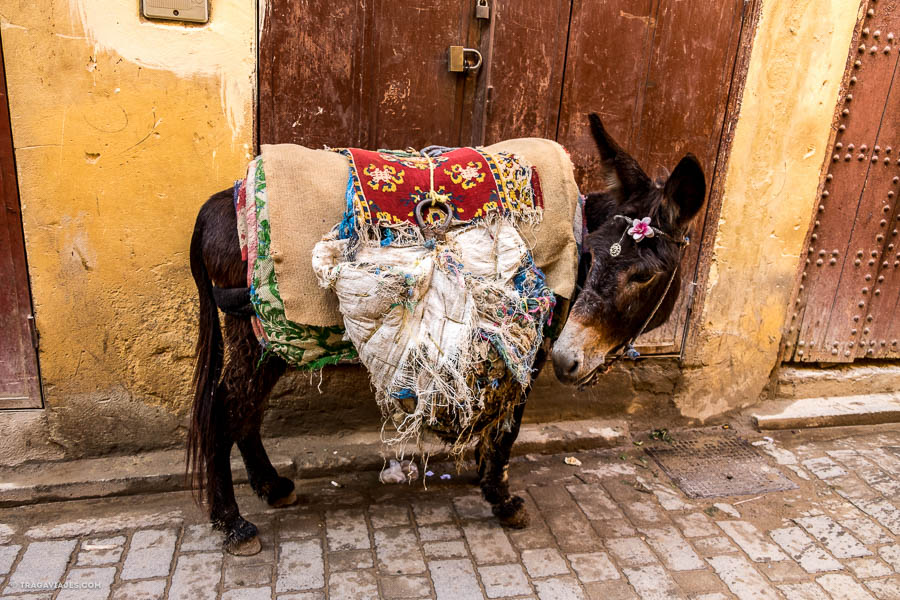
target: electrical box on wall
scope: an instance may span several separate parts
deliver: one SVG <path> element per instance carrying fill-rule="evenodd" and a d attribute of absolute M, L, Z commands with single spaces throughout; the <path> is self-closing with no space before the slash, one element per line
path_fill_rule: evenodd
<path fill-rule="evenodd" d="M 209 21 L 209 11 L 208 0 L 142 0 L 142 15 L 147 18 L 205 23 Z"/>

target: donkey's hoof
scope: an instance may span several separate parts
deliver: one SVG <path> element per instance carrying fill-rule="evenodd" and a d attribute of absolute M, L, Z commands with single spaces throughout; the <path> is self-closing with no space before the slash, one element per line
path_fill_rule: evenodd
<path fill-rule="evenodd" d="M 258 536 L 257 536 L 247 540 L 234 542 L 230 544 L 226 544 L 226 551 L 230 554 L 237 556 L 252 556 L 258 554 L 261 550 L 261 542 Z"/>
<path fill-rule="evenodd" d="M 280 508 L 295 504 L 299 499 L 294 491 L 295 485 L 291 479 L 283 477 L 277 477 L 270 485 L 265 496 L 266 501 L 271 507 Z"/>
<path fill-rule="evenodd" d="M 529 516 L 523 499 L 518 496 L 513 496 L 505 502 L 492 507 L 493 512 L 498 518 L 503 526 L 515 529 L 522 529 L 528 526 L 529 522 Z"/>
<path fill-rule="evenodd" d="M 257 554 L 261 551 L 261 543 L 258 536 L 258 530 L 255 525 L 239 516 L 226 531 L 226 535 L 224 543 L 225 550 L 232 555 L 243 556 L 249 556 Z"/>
<path fill-rule="evenodd" d="M 274 508 L 281 508 L 291 506 L 297 503 L 299 499 L 296 493 L 292 491 L 289 495 L 271 502 L 270 506 Z"/>

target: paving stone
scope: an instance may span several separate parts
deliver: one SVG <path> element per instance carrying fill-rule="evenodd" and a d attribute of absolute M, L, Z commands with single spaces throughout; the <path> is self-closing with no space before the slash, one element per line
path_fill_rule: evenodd
<path fill-rule="evenodd" d="M 666 511 L 680 511 L 693 510 L 695 505 L 685 501 L 681 495 L 674 490 L 665 487 L 659 484 L 653 485 L 653 492 L 660 504 Z"/>
<path fill-rule="evenodd" d="M 583 583 L 587 583 L 618 579 L 620 576 L 608 555 L 604 552 L 596 552 L 594 553 L 570 554 L 567 557 L 577 575 L 579 580 Z"/>
<path fill-rule="evenodd" d="M 221 595 L 221 600 L 270 600 L 272 595 L 271 588 L 269 587 L 251 587 L 249 588 L 237 588 L 226 591 Z"/>
<path fill-rule="evenodd" d="M 454 517 L 453 508 L 449 502 L 437 501 L 429 502 L 414 502 L 412 506 L 417 525 L 430 525 L 453 521 Z"/>
<path fill-rule="evenodd" d="M 482 600 L 483 596 L 477 580 L 472 562 L 466 559 L 458 560 L 438 560 L 429 562 L 428 567 L 436 594 L 437 600 Z"/>
<path fill-rule="evenodd" d="M 56 596 L 57 600 L 104 600 L 109 597 L 111 588 L 116 572 L 116 567 L 94 567 L 90 568 L 77 568 L 70 570 L 64 582 L 65 586 Z"/>
<path fill-rule="evenodd" d="M 864 512 L 875 519 L 878 523 L 895 535 L 900 535 L 900 510 L 888 501 L 881 498 L 849 498 L 853 503 Z"/>
<path fill-rule="evenodd" d="M 166 512 L 139 513 L 128 511 L 112 517 L 92 518 L 82 518 L 74 521 L 40 526 L 31 528 L 24 533 L 26 537 L 34 539 L 71 538 L 85 536 L 94 536 L 115 533 L 128 529 L 146 529 L 166 526 L 179 528 L 183 520 L 183 514 L 179 509 Z"/>
<path fill-rule="evenodd" d="M 497 521 L 483 521 L 479 522 L 466 523 L 463 528 L 469 548 L 477 564 L 505 563 L 517 561 L 518 557 L 507 537 L 504 529 Z"/>
<path fill-rule="evenodd" d="M 762 562 L 786 560 L 786 556 L 776 545 L 766 541 L 761 532 L 751 523 L 744 521 L 717 521 L 718 526 L 755 562 Z"/>
<path fill-rule="evenodd" d="M 18 554 L 22 546 L 16 545 L 8 545 L 6 546 L 0 546 L 0 577 L 8 573 Z"/>
<path fill-rule="evenodd" d="M 722 536 L 696 539 L 691 540 L 698 553 L 705 558 L 716 555 L 738 552 L 738 548 L 733 544 L 729 538 Z"/>
<path fill-rule="evenodd" d="M 327 511 L 326 516 L 326 533 L 329 551 L 370 549 L 370 542 L 367 523 L 363 511 L 352 509 L 341 509 L 343 510 Z"/>
<path fill-rule="evenodd" d="M 453 504 L 458 515 L 463 519 L 487 519 L 493 517 L 491 506 L 479 495 L 468 495 L 453 498 Z"/>
<path fill-rule="evenodd" d="M 557 575 L 569 574 L 569 569 L 565 561 L 557 549 L 551 548 L 545 548 L 543 549 L 531 549 L 522 551 L 521 559 L 530 576 L 534 578 L 545 577 Z"/>
<path fill-rule="evenodd" d="M 530 524 L 524 530 L 514 531 L 509 531 L 508 536 L 515 547 L 521 550 L 526 549 L 543 548 L 557 544 L 548 527 L 544 525 L 536 525 Z"/>
<path fill-rule="evenodd" d="M 734 555 L 723 555 L 707 559 L 710 564 L 732 593 L 742 600 L 778 600 L 778 595 L 775 589 L 754 569 L 752 564 L 743 557 Z"/>
<path fill-rule="evenodd" d="M 318 515 L 306 513 L 294 513 L 281 516 L 279 520 L 277 527 L 279 539 L 294 539 L 320 536 L 323 525 Z"/>
<path fill-rule="evenodd" d="M 889 566 L 877 558 L 860 558 L 856 559 L 849 559 L 844 561 L 844 565 L 849 568 L 858 579 L 866 579 L 889 576 L 893 574 L 894 570 Z"/>
<path fill-rule="evenodd" d="M 351 550 L 328 554 L 328 566 L 330 571 L 347 571 L 361 569 L 372 568 L 374 564 L 373 558 L 371 550 Z"/>
<path fill-rule="evenodd" d="M 839 460 L 868 485 L 888 498 L 900 497 L 900 482 L 893 479 L 890 475 L 862 456 L 853 451 L 841 451 L 844 453 L 839 456 L 834 456 Z"/>
<path fill-rule="evenodd" d="M 183 554 L 178 557 L 167 598 L 171 600 L 193 600 L 210 599 L 214 600 L 217 596 L 217 588 L 222 575 L 222 565 L 223 557 L 221 552 L 209 553 Z"/>
<path fill-rule="evenodd" d="M 445 542 L 428 542 L 422 544 L 423 551 L 426 557 L 430 558 L 460 558 L 469 556 L 465 544 L 461 541 L 447 541 Z"/>
<path fill-rule="evenodd" d="M 776 543 L 808 573 L 816 573 L 841 570 L 843 565 L 817 545 L 815 541 L 799 527 L 786 527 L 771 531 L 769 534 Z"/>
<path fill-rule="evenodd" d="M 759 564 L 756 568 L 771 581 L 775 583 L 781 583 L 805 580 L 809 580 L 809 574 L 795 562 L 789 560 L 783 561 L 764 563 Z"/>
<path fill-rule="evenodd" d="M 585 598 L 584 594 L 578 583 L 574 577 L 554 577 L 533 582 L 540 600 L 581 600 Z"/>
<path fill-rule="evenodd" d="M 830 458 L 826 457 L 820 457 L 802 461 L 803 466 L 813 473 L 818 478 L 824 480 L 830 479 L 842 476 L 848 473 Z"/>
<path fill-rule="evenodd" d="M 325 593 L 322 591 L 317 591 L 313 592 L 306 592 L 285 594 L 277 596 L 278 600 L 325 600 Z"/>
<path fill-rule="evenodd" d="M 423 573 L 425 569 L 425 563 L 415 535 L 411 528 L 389 528 L 377 530 L 375 536 L 377 562 L 379 570 L 385 575 L 409 575 Z"/>
<path fill-rule="evenodd" d="M 386 504 L 377 504 L 368 506 L 369 517 L 373 528 L 379 528 L 410 525 L 409 509 L 406 505 Z"/>
<path fill-rule="evenodd" d="M 216 551 L 221 549 L 222 545 L 222 538 L 221 534 L 213 530 L 209 525 L 205 524 L 196 524 L 186 527 L 180 548 L 180 552 L 203 551 Z"/>
<path fill-rule="evenodd" d="M 674 581 L 660 565 L 651 565 L 634 568 L 624 568 L 623 572 L 642 600 L 669 600 L 685 598 Z"/>
<path fill-rule="evenodd" d="M 139 579 L 168 576 L 171 566 L 178 534 L 172 530 L 139 530 L 133 534 L 129 550 L 126 556 L 120 577 L 124 580 Z"/>
<path fill-rule="evenodd" d="M 55 584 L 61 581 L 66 569 L 68 562 L 76 544 L 76 540 L 62 540 L 60 541 L 47 541 L 33 542 L 27 546 L 21 560 L 10 576 L 4 593 L 11 594 L 26 591 L 40 591 L 29 586 Z"/>
<path fill-rule="evenodd" d="M 637 535 L 637 530 L 631 526 L 624 516 L 620 519 L 616 520 L 604 520 L 590 521 L 594 530 L 600 537 L 604 539 L 616 537 L 631 537 Z"/>
<path fill-rule="evenodd" d="M 226 561 L 224 571 L 224 586 L 226 589 L 239 588 L 253 588 L 271 585 L 273 568 L 271 564 L 255 564 L 231 563 Z"/>
<path fill-rule="evenodd" d="M 619 520 L 624 518 L 624 515 L 600 484 L 585 484 L 583 485 L 570 485 L 566 487 L 581 509 L 590 520 Z"/>
<path fill-rule="evenodd" d="M 893 545 L 880 547 L 878 551 L 881 558 L 891 565 L 896 572 L 900 573 L 900 544 Z"/>
<path fill-rule="evenodd" d="M 111 538 L 85 540 L 82 544 L 77 557 L 76 566 L 102 566 L 117 563 L 121 558 L 123 552 L 126 539 L 123 535 Z"/>
<path fill-rule="evenodd" d="M 381 587 L 384 597 L 390 600 L 400 599 L 430 597 L 431 593 L 431 587 L 428 578 L 424 576 L 389 576 L 380 578 L 381 583 Z"/>
<path fill-rule="evenodd" d="M 529 492 L 562 550 L 566 552 L 587 552 L 599 549 L 602 545 L 599 538 L 573 498 L 563 486 L 540 486 L 530 488 Z"/>
<path fill-rule="evenodd" d="M 600 582 L 595 582 L 584 584 L 584 587 L 590 600 L 637 600 L 638 598 L 629 584 L 623 578 L 619 580 Z"/>
<path fill-rule="evenodd" d="M 685 537 L 691 538 L 713 536 L 719 535 L 720 531 L 715 525 L 705 514 L 698 512 L 681 515 L 673 515 L 672 518 L 679 528 Z"/>
<path fill-rule="evenodd" d="M 828 516 L 820 515 L 816 516 L 795 518 L 794 521 L 819 541 L 837 558 L 849 558 L 869 556 L 873 553 L 842 527 Z"/>
<path fill-rule="evenodd" d="M 624 511 L 634 524 L 638 525 L 653 525 L 663 523 L 666 519 L 664 513 L 658 509 L 656 504 L 651 502 L 644 501 L 640 502 L 634 502 L 626 503 L 623 507 Z"/>
<path fill-rule="evenodd" d="M 452 523 L 448 523 L 439 525 L 421 526 L 418 529 L 419 538 L 422 542 L 452 540 L 462 538 L 462 532 L 459 527 Z"/>
<path fill-rule="evenodd" d="M 372 571 L 360 570 L 360 571 L 332 573 L 329 577 L 328 590 L 329 597 L 344 600 L 379 600 L 379 594 L 375 576 Z"/>
<path fill-rule="evenodd" d="M 607 540 L 606 547 L 621 565 L 630 566 L 636 566 L 647 565 L 658 562 L 655 556 L 648 546 L 639 538 L 634 537 L 627 538 L 619 538 Z"/>
<path fill-rule="evenodd" d="M 865 582 L 865 584 L 878 600 L 900 600 L 900 576 L 894 576 L 888 579 L 872 580 Z"/>
<path fill-rule="evenodd" d="M 478 568 L 485 591 L 485 595 L 489 598 L 499 598 L 507 596 L 518 596 L 530 594 L 532 591 L 521 565 L 517 564 L 506 564 L 508 565 L 484 566 Z"/>
<path fill-rule="evenodd" d="M 838 522 L 848 530 L 864 544 L 869 545 L 888 543 L 894 539 L 885 529 L 867 517 L 862 516 L 837 519 Z"/>
<path fill-rule="evenodd" d="M 779 585 L 778 587 L 789 600 L 830 600 L 829 596 L 815 583 L 808 582 L 804 583 Z"/>
<path fill-rule="evenodd" d="M 722 593 L 727 591 L 726 587 L 719 577 L 711 570 L 699 571 L 672 572 L 671 575 L 682 592 L 693 598 L 701 594 Z"/>
<path fill-rule="evenodd" d="M 164 597 L 164 592 L 167 582 L 165 579 L 155 579 L 133 582 L 127 582 L 122 584 L 113 591 L 112 600 L 158 600 Z"/>
<path fill-rule="evenodd" d="M 321 542 L 317 540 L 290 541 L 282 542 L 279 546 L 279 552 L 277 568 L 276 592 L 312 590 L 324 587 L 324 563 Z"/>
<path fill-rule="evenodd" d="M 695 595 L 690 596 L 690 600 L 729 600 L 729 596 L 718 592 L 712 593 L 706 593 Z"/>
<path fill-rule="evenodd" d="M 853 578 L 848 575 L 842 574 L 829 574 L 821 576 L 816 579 L 817 583 L 830 594 L 833 600 L 874 600 L 872 596 L 858 583 Z"/>
<path fill-rule="evenodd" d="M 642 531 L 646 537 L 646 541 L 657 553 L 666 567 L 674 571 L 686 571 L 704 569 L 706 565 L 695 552 L 674 526 L 668 526 L 663 528 L 643 529 Z"/>

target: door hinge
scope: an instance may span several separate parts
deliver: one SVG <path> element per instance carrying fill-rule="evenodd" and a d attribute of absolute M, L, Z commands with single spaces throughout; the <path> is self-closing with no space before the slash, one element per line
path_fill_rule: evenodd
<path fill-rule="evenodd" d="M 39 334 L 37 329 L 34 315 L 28 315 L 27 320 L 29 325 L 30 333 L 31 331 L 32 345 L 36 351 L 39 347 Z"/>

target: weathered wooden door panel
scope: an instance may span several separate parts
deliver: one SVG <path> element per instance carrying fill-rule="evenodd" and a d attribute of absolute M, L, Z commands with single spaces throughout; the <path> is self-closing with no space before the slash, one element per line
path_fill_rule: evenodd
<path fill-rule="evenodd" d="M 491 35 L 486 36 L 488 65 L 485 116 L 484 144 L 490 144 L 506 139 L 524 137 L 556 138 L 563 76 L 572 0 L 547 0 L 540 2 L 522 2 L 518 0 L 497 0 L 492 4 L 493 20 Z"/>
<path fill-rule="evenodd" d="M 900 283 L 897 229 L 897 195 L 900 191 L 900 125 L 896 116 L 900 110 L 900 82 L 896 81 L 899 54 L 892 46 L 900 31 L 900 12 L 897 0 L 868 3 L 854 35 L 835 118 L 835 133 L 806 250 L 797 299 L 786 342 L 787 357 L 796 361 L 849 362 L 857 358 L 890 358 L 899 356 L 896 308 Z"/>
<path fill-rule="evenodd" d="M 575 1 L 558 140 L 569 148 L 579 169 L 580 184 L 584 190 L 597 189 L 601 182 L 599 163 L 584 115 L 592 110 L 600 113 L 613 134 L 653 176 L 665 176 L 688 151 L 697 155 L 711 184 L 716 165 L 744 16 L 744 0 L 713 3 L 661 0 L 629 3 L 627 12 L 619 5 Z M 682 294 L 669 322 L 638 340 L 644 349 L 671 352 L 679 350 L 691 296 L 690 286 L 699 256 L 699 235 L 695 235 L 694 243 L 688 247 L 682 261 Z M 703 216 L 695 226 L 695 232 L 703 231 Z"/>
<path fill-rule="evenodd" d="M 469 0 L 422 0 L 409 7 L 385 0 L 335 0 L 331 2 L 270 2 L 260 45 L 259 97 L 260 143 L 300 143 L 308 146 L 421 147 L 430 144 L 457 145 L 468 142 L 468 132 L 463 132 L 463 107 L 465 85 L 473 77 L 447 72 L 447 49 L 449 45 L 468 45 L 470 4 Z"/>
<path fill-rule="evenodd" d="M 0 408 L 39 408 L 42 404 L 36 353 L 30 321 L 32 310 L 25 257 L 25 252 L 8 103 L 7 91 L 2 52 L 0 47 L 0 282 L 0 342 Z"/>

